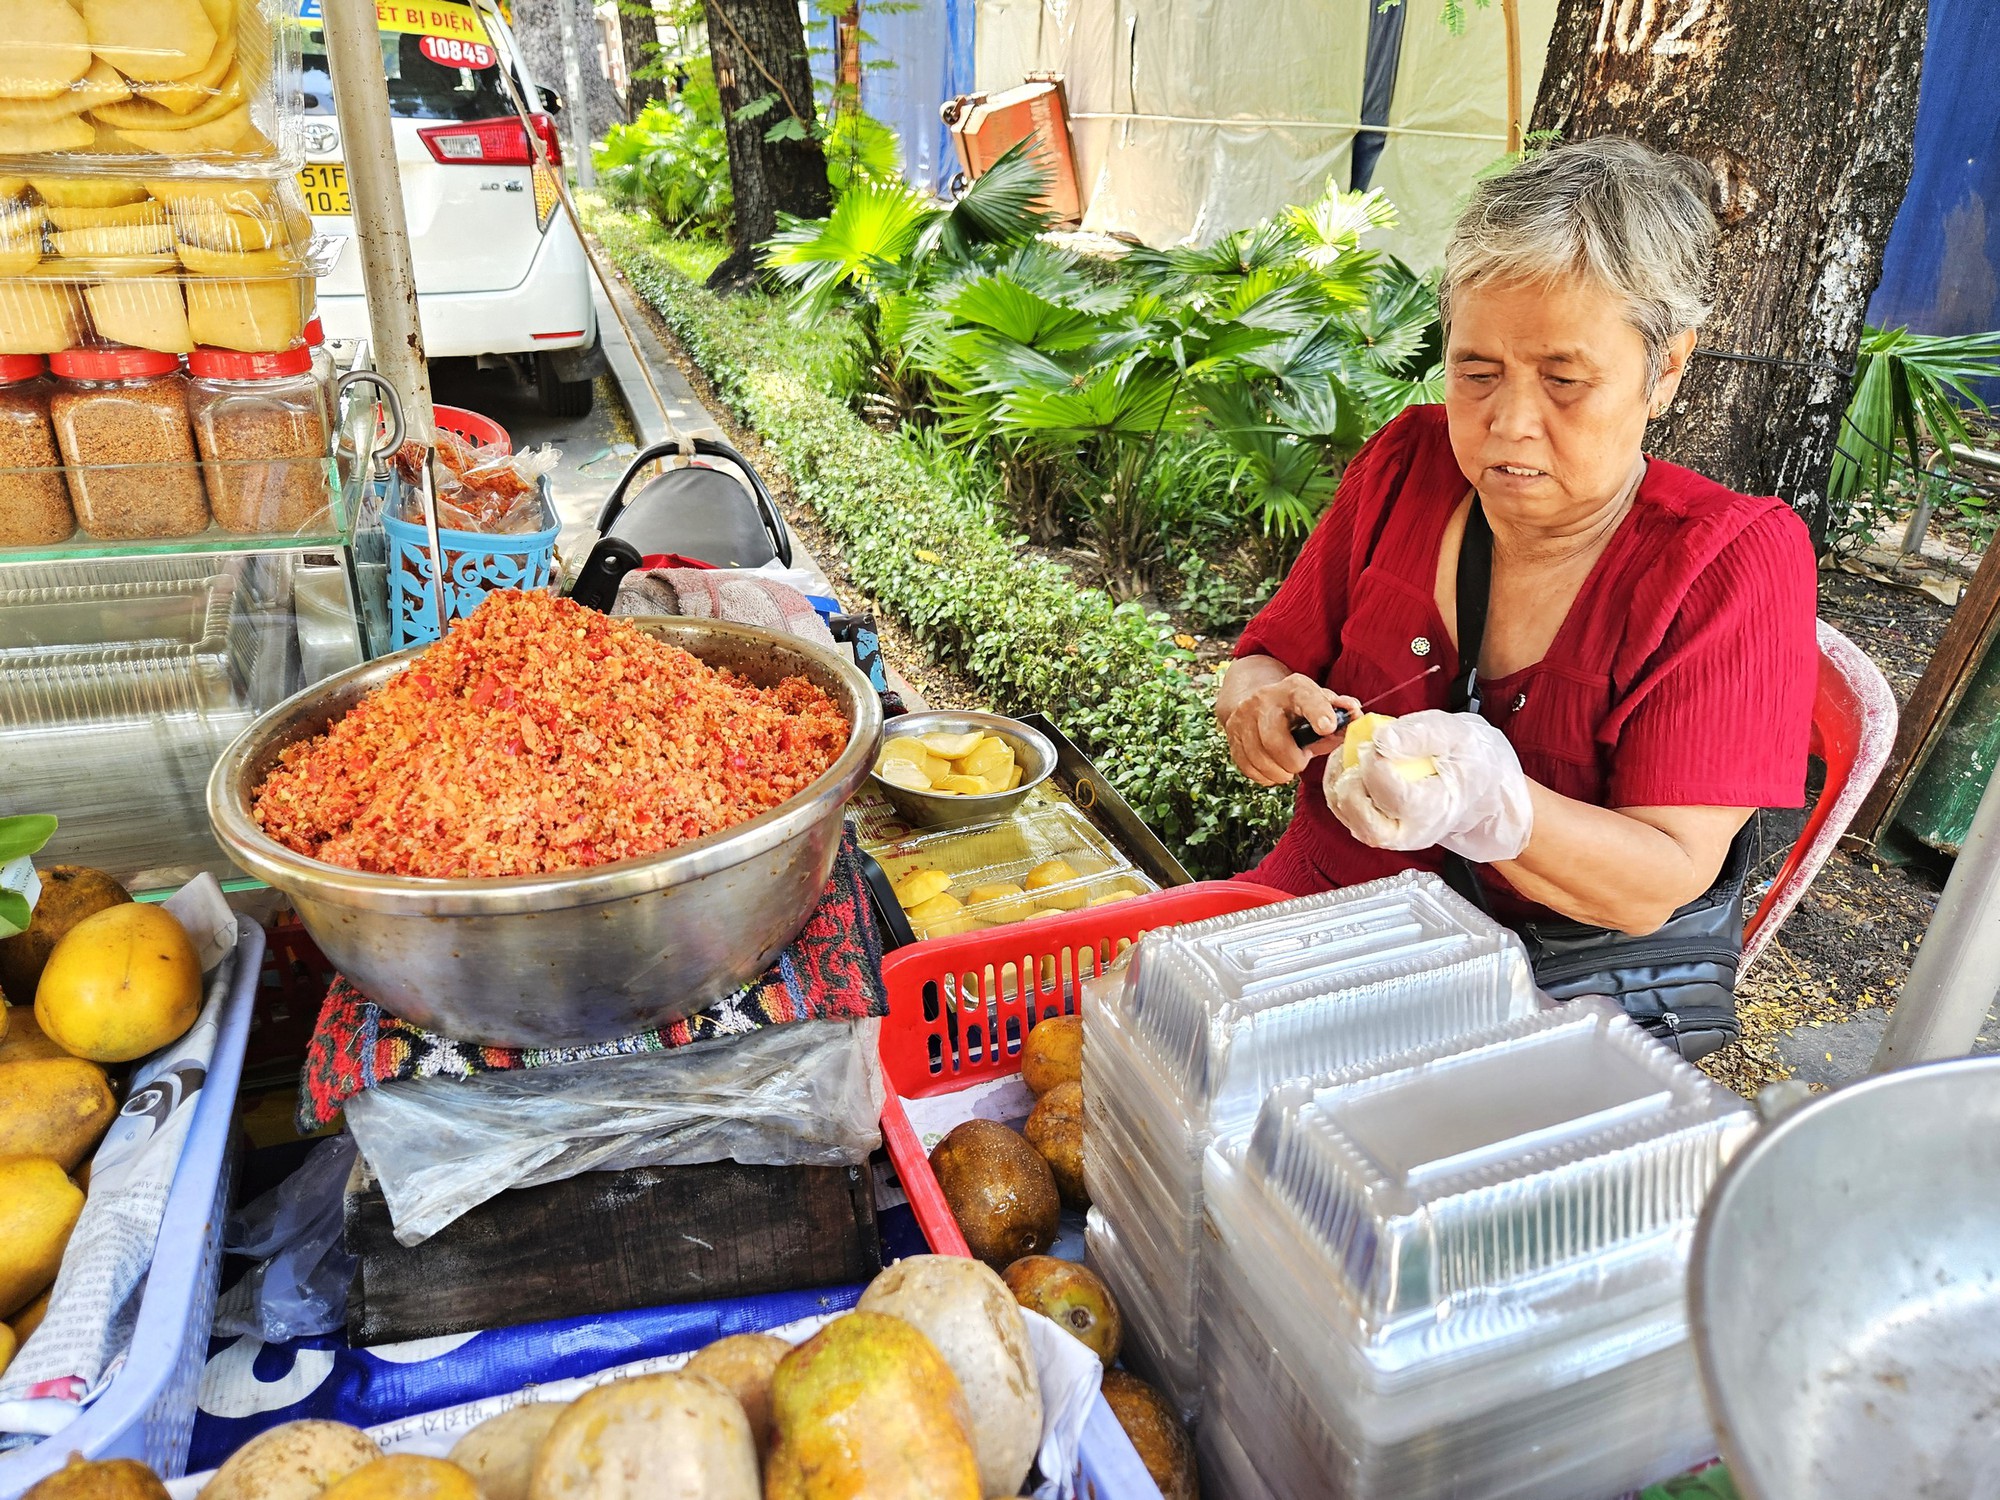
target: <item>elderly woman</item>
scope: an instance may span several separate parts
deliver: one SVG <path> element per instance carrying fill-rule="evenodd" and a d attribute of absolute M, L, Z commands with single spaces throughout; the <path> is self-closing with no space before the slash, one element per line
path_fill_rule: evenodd
<path fill-rule="evenodd" d="M 1814 556 L 1805 527 L 1780 499 L 1745 496 L 1644 452 L 1645 426 L 1672 402 L 1706 313 L 1716 233 L 1700 165 L 1615 138 L 1550 149 L 1479 185 L 1447 246 L 1439 299 L 1444 329 L 1444 403 L 1407 410 L 1359 452 L 1287 581 L 1242 636 L 1216 706 L 1238 768 L 1267 786 L 1302 778 L 1294 822 L 1251 878 L 1301 895 L 1462 857 L 1478 865 L 1478 892 L 1496 915 L 1517 925 L 1558 918 L 1619 934 L 1648 934 L 1713 887 L 1754 809 L 1801 803 L 1816 664 Z M 1335 709 L 1398 715 L 1343 773 Z M 1293 737 L 1302 720 L 1319 734 L 1302 748 Z"/>

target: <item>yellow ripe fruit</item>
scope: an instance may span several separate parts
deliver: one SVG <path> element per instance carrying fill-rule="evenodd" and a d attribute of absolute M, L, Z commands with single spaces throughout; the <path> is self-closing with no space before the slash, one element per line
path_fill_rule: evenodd
<path fill-rule="evenodd" d="M 893 785 L 916 791 L 929 791 L 931 787 L 930 781 L 920 764 L 904 760 L 892 760 L 884 758 L 878 765 L 875 773 L 880 779 Z"/>
<path fill-rule="evenodd" d="M 921 766 L 930 758 L 931 753 L 920 739 L 900 737 L 888 740 L 878 759 L 878 768 L 893 761 L 902 761 Z"/>
<path fill-rule="evenodd" d="M 987 794 L 994 789 L 987 781 L 978 776 L 958 774 L 946 774 L 933 784 L 932 790 L 951 795 L 979 796 Z"/>
<path fill-rule="evenodd" d="M 470 1473 L 447 1460 L 412 1454 L 397 1454 L 377 1459 L 353 1471 L 322 1492 L 322 1500 L 481 1500 L 481 1491 Z"/>
<path fill-rule="evenodd" d="M 956 761 L 968 755 L 987 737 L 978 731 L 958 734 L 938 732 L 922 736 L 920 741 L 930 753 L 949 761 Z"/>
<path fill-rule="evenodd" d="M 194 1024 L 202 998 L 200 965 L 192 942 L 173 915 L 156 905 L 132 903 L 112 907 L 80 922 L 55 946 L 36 991 L 36 1018 L 47 1036 L 73 1055 L 99 1062 L 122 1062 L 142 1057 L 179 1038 Z"/>
<path fill-rule="evenodd" d="M 953 878 L 945 871 L 934 869 L 920 869 L 909 873 L 893 884 L 898 902 L 907 910 L 919 906 L 948 890 Z"/>
<path fill-rule="evenodd" d="M 84 1193 L 71 1182 L 58 1162 L 44 1157 L 0 1157 L 0 1317 L 10 1317 L 28 1305 L 54 1280 L 71 1233 L 84 1204 Z"/>
<path fill-rule="evenodd" d="M 1088 904 L 1093 907 L 1101 906 L 1135 898 L 1139 893 L 1129 889 L 1120 889 L 1091 899 Z"/>
<path fill-rule="evenodd" d="M 1029 871 L 1024 881 L 1025 889 L 1032 891 L 1078 879 L 1078 872 L 1065 860 L 1058 858 L 1041 863 Z"/>
<path fill-rule="evenodd" d="M 907 910 L 911 922 L 928 927 L 933 924 L 955 918 L 963 909 L 963 904 L 955 897 L 947 893 L 941 893 Z"/>
<path fill-rule="evenodd" d="M 1013 750 L 1006 742 L 995 737 L 987 737 L 981 744 L 959 761 L 958 770 L 963 775 L 978 777 L 1000 788 L 1006 784 L 1008 773 L 1016 764 Z"/>

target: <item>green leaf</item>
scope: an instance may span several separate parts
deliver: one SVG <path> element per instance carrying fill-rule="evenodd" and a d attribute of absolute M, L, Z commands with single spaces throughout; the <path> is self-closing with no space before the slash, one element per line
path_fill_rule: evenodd
<path fill-rule="evenodd" d="M 53 835 L 59 823 L 53 815 L 37 814 L 6 817 L 0 817 L 0 864 L 9 863 L 16 859 L 39 852 Z"/>
<path fill-rule="evenodd" d="M 797 117 L 789 116 L 765 130 L 764 138 L 768 143 L 789 140 L 802 140 L 807 138 L 806 126 Z"/>
<path fill-rule="evenodd" d="M 0 938 L 15 936 L 27 930 L 32 920 L 32 911 L 24 896 L 12 890 L 0 890 Z"/>
<path fill-rule="evenodd" d="M 732 118 L 740 123 L 760 118 L 771 110 L 779 101 L 779 96 L 774 90 L 763 94 L 739 106 L 733 113 Z"/>

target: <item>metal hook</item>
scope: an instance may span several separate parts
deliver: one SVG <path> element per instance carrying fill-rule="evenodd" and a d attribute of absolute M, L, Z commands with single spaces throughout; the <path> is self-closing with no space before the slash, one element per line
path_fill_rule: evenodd
<path fill-rule="evenodd" d="M 375 370 L 357 369 L 340 376 L 335 385 L 335 409 L 339 410 L 348 390 L 352 385 L 366 383 L 376 387 L 390 415 L 390 435 L 387 444 L 371 447 L 366 457 L 376 481 L 386 481 L 390 474 L 390 459 L 402 446 L 406 437 L 406 425 L 399 393 L 390 381 Z"/>

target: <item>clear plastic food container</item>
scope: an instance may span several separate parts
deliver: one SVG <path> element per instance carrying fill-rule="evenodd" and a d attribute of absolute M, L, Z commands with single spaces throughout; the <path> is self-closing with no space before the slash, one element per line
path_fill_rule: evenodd
<path fill-rule="evenodd" d="M 0 56 L 0 95 L 17 103 L 0 118 L 0 159 L 15 168 L 59 163 L 69 170 L 140 168 L 164 172 L 212 173 L 281 167 L 281 146 L 296 152 L 297 76 L 296 4 L 257 0 L 35 0 L 8 13 L 14 27 Z"/>
<path fill-rule="evenodd" d="M 9 179 L 16 193 L 0 205 L 0 352 L 49 352 L 99 341 L 184 355 L 200 344 L 254 351 L 282 351 L 300 338 L 312 300 L 311 225 L 293 182 L 247 179 L 184 180 L 111 176 L 31 175 Z"/>
<path fill-rule="evenodd" d="M 109 540 L 158 539 L 196 535 L 209 527 L 209 511 L 187 410 L 187 393 L 179 359 L 171 353 L 120 347 L 70 349 L 49 360 L 58 381 L 49 407 L 78 522 L 93 537 Z"/>
<path fill-rule="evenodd" d="M 312 372 L 310 352 L 302 342 L 281 353 L 259 353 L 200 347 L 189 356 L 188 409 L 203 463 L 202 471 L 213 519 L 225 531 L 293 535 L 325 528 L 332 493 L 327 417 L 320 387 Z"/>
<path fill-rule="evenodd" d="M 76 528 L 50 415 L 51 383 L 46 376 L 46 362 L 40 355 L 0 355 L 0 546 L 46 545 L 68 539 Z"/>

